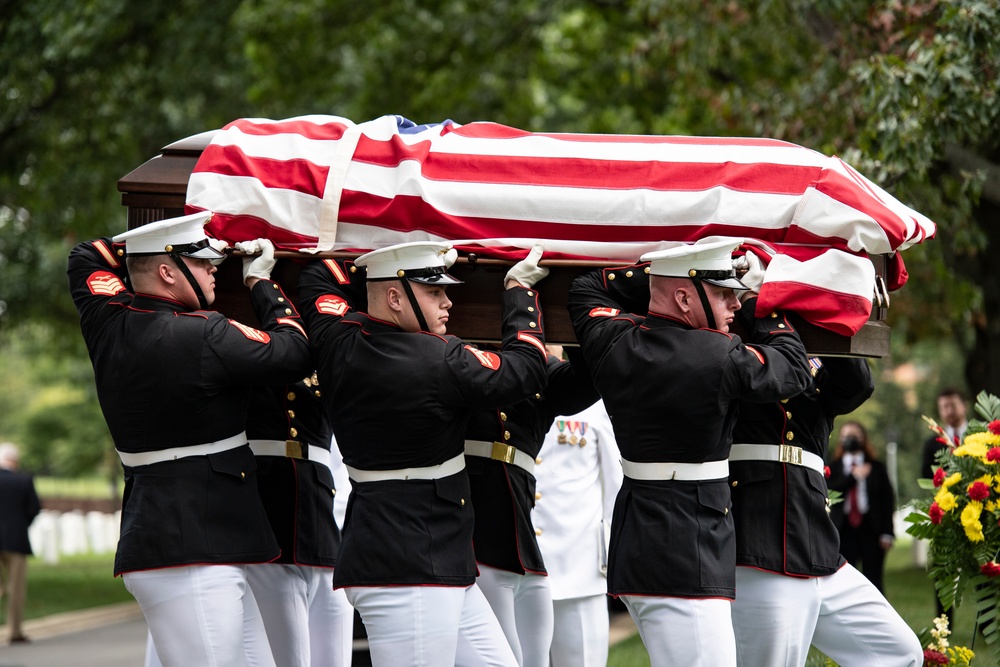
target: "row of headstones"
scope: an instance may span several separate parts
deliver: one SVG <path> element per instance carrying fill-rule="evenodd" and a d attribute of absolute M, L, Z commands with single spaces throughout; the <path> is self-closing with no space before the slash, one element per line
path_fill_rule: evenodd
<path fill-rule="evenodd" d="M 121 513 L 107 513 L 96 511 L 83 512 L 79 511 L 61 512 L 50 510 L 42 510 L 29 527 L 29 537 L 34 555 L 49 563 L 58 563 L 60 556 L 89 553 L 106 553 L 114 551 L 118 542 Z"/>

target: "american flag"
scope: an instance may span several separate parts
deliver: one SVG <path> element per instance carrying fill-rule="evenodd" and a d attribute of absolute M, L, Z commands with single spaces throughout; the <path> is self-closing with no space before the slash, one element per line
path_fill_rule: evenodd
<path fill-rule="evenodd" d="M 759 308 L 789 308 L 813 323 L 848 336 L 858 331 L 871 314 L 876 275 L 868 254 L 889 254 L 888 288 L 897 289 L 907 280 L 899 252 L 934 235 L 935 223 L 895 199 L 843 161 L 791 143 L 763 138 L 748 138 L 532 133 L 490 122 L 417 124 L 399 116 L 385 116 L 359 124 L 338 116 L 312 115 L 281 120 L 239 119 L 216 132 L 188 180 L 186 212 L 213 211 L 209 233 L 230 243 L 264 236 L 283 249 L 365 251 L 405 241 L 443 241 L 481 256 L 518 260 L 538 240 L 543 240 L 547 258 L 633 261 L 646 252 L 713 236 L 743 237 L 768 263 Z"/>

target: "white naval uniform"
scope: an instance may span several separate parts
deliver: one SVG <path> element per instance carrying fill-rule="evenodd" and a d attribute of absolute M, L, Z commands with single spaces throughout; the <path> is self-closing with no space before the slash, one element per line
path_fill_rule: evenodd
<path fill-rule="evenodd" d="M 551 653 L 552 667 L 589 667 L 607 663 L 609 627 L 606 572 L 607 562 L 606 540 L 610 535 L 610 523 L 615 499 L 622 482 L 620 456 L 610 420 L 602 401 L 598 402 L 576 415 L 558 418 L 546 436 L 535 469 L 538 495 L 532 517 L 548 572 L 554 607 L 555 625 Z M 560 426 L 567 443 L 559 444 Z M 577 438 L 577 444 L 569 444 L 570 437 Z M 580 446 L 580 438 L 586 439 L 586 445 Z"/>

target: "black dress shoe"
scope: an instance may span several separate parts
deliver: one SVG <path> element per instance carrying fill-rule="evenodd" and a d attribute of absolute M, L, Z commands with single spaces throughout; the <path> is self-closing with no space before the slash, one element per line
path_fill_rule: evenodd
<path fill-rule="evenodd" d="M 30 643 L 31 640 L 25 635 L 21 634 L 22 635 L 12 636 L 10 642 L 11 644 L 18 643 Z"/>

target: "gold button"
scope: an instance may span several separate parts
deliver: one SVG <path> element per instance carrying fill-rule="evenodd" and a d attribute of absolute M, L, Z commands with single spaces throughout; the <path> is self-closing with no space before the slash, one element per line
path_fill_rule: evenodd
<path fill-rule="evenodd" d="M 645 274 L 650 274 L 650 267 L 646 266 L 644 270 Z"/>
<path fill-rule="evenodd" d="M 291 315 L 293 311 L 291 309 L 287 308 L 284 311 L 286 315 Z"/>
<path fill-rule="evenodd" d="M 820 388 L 816 388 L 815 390 L 817 394 L 822 392 L 821 391 Z"/>
<path fill-rule="evenodd" d="M 783 399 L 782 399 L 779 401 L 783 404 L 785 404 L 787 403 L 789 399 L 787 398 Z"/>
<path fill-rule="evenodd" d="M 282 303 L 286 300 L 282 297 L 278 297 L 277 301 L 280 303 Z"/>
<path fill-rule="evenodd" d="M 297 395 L 293 392 L 289 392 L 286 396 L 287 400 L 292 401 L 290 400 L 295 400 L 296 396 Z"/>
<path fill-rule="evenodd" d="M 272 285 L 273 289 L 278 290 L 279 288 L 279 287 L 276 283 L 272 283 Z"/>
<path fill-rule="evenodd" d="M 540 400 L 542 397 L 540 393 L 536 393 L 535 396 L 536 399 Z"/>
<path fill-rule="evenodd" d="M 336 495 L 336 490 L 335 488 L 331 488 L 331 495 L 334 496 Z"/>
<path fill-rule="evenodd" d="M 502 421 L 506 421 L 507 420 L 507 416 L 506 413 L 501 411 L 500 413 L 500 417 Z"/>
<path fill-rule="evenodd" d="M 536 502 L 542 498 L 542 494 L 540 492 L 536 492 L 535 497 Z"/>
<path fill-rule="evenodd" d="M 294 419 L 295 417 L 295 412 L 292 410 L 288 410 L 287 413 L 288 417 Z"/>
<path fill-rule="evenodd" d="M 812 377 L 816 377 L 818 371 L 816 368 L 812 368 L 810 369 L 811 375 Z"/>
<path fill-rule="evenodd" d="M 630 278 L 633 276 L 633 272 L 630 270 L 625 273 L 626 277 Z"/>
<path fill-rule="evenodd" d="M 541 464 L 543 460 L 543 458 L 541 457 L 537 457 L 535 460 L 536 465 Z"/>
<path fill-rule="evenodd" d="M 350 270 L 351 273 L 355 273 L 357 270 L 356 266 L 352 265 L 349 270 Z"/>
<path fill-rule="evenodd" d="M 536 326 L 537 326 L 535 322 L 529 322 L 529 327 L 532 328 L 536 328 Z"/>
<path fill-rule="evenodd" d="M 777 325 L 779 329 L 784 329 L 785 327 L 786 326 L 782 323 L 780 323 Z"/>
<path fill-rule="evenodd" d="M 405 271 L 401 269 L 397 271 L 397 277 L 401 278 L 405 276 Z"/>
<path fill-rule="evenodd" d="M 542 529 L 538 528 L 536 528 L 535 531 L 536 536 L 541 536 L 543 532 Z"/>
<path fill-rule="evenodd" d="M 320 397 L 321 395 L 320 389 L 319 391 L 318 389 L 314 391 L 315 396 Z"/>
<path fill-rule="evenodd" d="M 738 480 L 733 480 L 731 484 L 734 488 L 738 486 Z"/>
<path fill-rule="evenodd" d="M 616 279 L 616 274 L 612 273 L 611 273 L 609 274 L 608 275 L 608 280 L 612 281 Z"/>
<path fill-rule="evenodd" d="M 775 312 L 774 312 L 769 316 L 772 318 L 777 318 L 778 316 L 779 315 Z"/>
<path fill-rule="evenodd" d="M 785 417 L 786 415 L 786 419 L 791 420 L 792 418 L 792 413 L 787 411 L 786 410 Z"/>
<path fill-rule="evenodd" d="M 460 505 L 464 507 L 464 506 L 466 502 L 464 498 L 463 498 L 461 499 L 460 500 Z"/>
<path fill-rule="evenodd" d="M 243 473 L 241 470 L 240 475 L 241 479 L 245 479 L 246 476 L 244 471 Z"/>
<path fill-rule="evenodd" d="M 533 292 L 529 290 L 527 293 L 527 294 L 529 297 L 534 296 L 534 294 Z"/>
<path fill-rule="evenodd" d="M 117 251 L 117 255 L 119 256 L 123 256 L 124 254 L 124 250 L 120 248 Z"/>
<path fill-rule="evenodd" d="M 527 308 L 528 312 L 535 312 L 535 311 L 534 307 L 530 306 Z"/>
<path fill-rule="evenodd" d="M 723 515 L 728 515 L 729 511 L 729 508 L 725 508 L 723 513 L 725 514 Z"/>
<path fill-rule="evenodd" d="M 511 434 L 509 431 L 505 430 L 503 434 L 503 436 L 505 440 L 509 440 L 511 436 Z"/>
<path fill-rule="evenodd" d="M 697 276 L 697 270 L 693 269 L 690 269 L 688 273 L 690 278 L 691 277 L 693 278 Z"/>
<path fill-rule="evenodd" d="M 794 433 L 790 431 L 786 433 L 785 436 L 787 440 L 794 440 Z"/>
<path fill-rule="evenodd" d="M 298 432 L 296 428 L 293 427 L 289 429 L 289 433 L 293 438 L 297 436 Z"/>
<path fill-rule="evenodd" d="M 169 244 L 165 246 L 165 252 L 169 253 L 173 252 L 173 246 Z"/>

